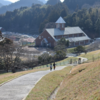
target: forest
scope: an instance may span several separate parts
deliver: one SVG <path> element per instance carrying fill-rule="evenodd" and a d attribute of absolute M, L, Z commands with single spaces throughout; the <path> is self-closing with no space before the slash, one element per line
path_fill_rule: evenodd
<path fill-rule="evenodd" d="M 33 3 L 32 7 L 21 7 L 20 9 L 16 9 L 13 11 L 8 11 L 4 14 L 0 15 L 0 26 L 2 26 L 3 27 L 5 31 L 9 31 L 22 33 L 31 34 L 31 35 L 36 34 L 40 34 L 43 30 L 46 24 L 52 22 L 54 22 L 61 16 L 65 19 L 66 23 L 66 27 L 69 27 L 78 26 L 84 30 L 91 38 L 94 38 L 100 36 L 100 27 L 99 29 L 100 23 L 100 8 L 96 8 L 82 9 L 81 8 L 82 5 L 80 4 L 87 3 L 91 5 L 94 4 L 95 1 L 99 1 L 100 0 L 65 0 L 64 3 L 62 3 L 60 2 L 54 5 L 52 5 L 48 4 L 48 3 L 50 0 L 47 2 L 47 5 L 40 6 L 39 4 L 35 5 Z M 72 1 L 77 3 L 79 1 L 81 1 L 78 4 L 79 8 L 72 13 L 71 14 L 70 10 L 75 8 L 76 9 L 73 5 L 71 9 L 70 6 L 71 8 L 70 4 Z"/>

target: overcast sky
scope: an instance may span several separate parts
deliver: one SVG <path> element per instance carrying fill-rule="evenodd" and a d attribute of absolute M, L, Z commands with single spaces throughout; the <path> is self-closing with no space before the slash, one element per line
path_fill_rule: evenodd
<path fill-rule="evenodd" d="M 20 0 L 6 0 L 4 1 L 8 1 L 15 2 Z M 63 2 L 65 0 L 60 0 Z"/>

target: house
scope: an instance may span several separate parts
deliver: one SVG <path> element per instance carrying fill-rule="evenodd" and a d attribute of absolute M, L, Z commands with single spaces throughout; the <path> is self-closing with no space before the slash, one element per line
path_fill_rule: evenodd
<path fill-rule="evenodd" d="M 82 31 L 80 27 L 65 27 L 66 22 L 64 20 L 61 16 L 56 22 L 55 25 L 56 23 L 56 28 L 52 28 L 46 29 L 36 38 L 35 42 L 36 46 L 41 46 L 39 47 L 44 46 L 54 47 L 55 46 L 57 41 L 62 38 L 66 38 L 64 39 L 69 40 L 70 47 L 72 47 L 82 45 L 86 45 L 90 43 L 90 39 L 86 34 L 84 31 Z"/>
<path fill-rule="evenodd" d="M 21 46 L 30 45 L 34 45 L 35 38 L 31 37 L 27 38 L 23 38 L 19 40 L 21 41 L 19 41 Z"/>
<path fill-rule="evenodd" d="M 1 31 L 2 31 L 2 27 L 0 27 L 0 38 L 0 42 L 4 41 L 5 38 L 2 36 L 2 32 Z"/>

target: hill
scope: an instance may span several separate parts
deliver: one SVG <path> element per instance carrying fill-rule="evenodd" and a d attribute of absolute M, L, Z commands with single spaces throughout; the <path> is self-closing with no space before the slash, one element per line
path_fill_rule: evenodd
<path fill-rule="evenodd" d="M 4 15 L 0 15 L 0 26 L 1 26 L 7 31 L 17 32 L 22 33 L 29 33 L 33 35 L 34 34 L 40 34 L 43 30 L 44 29 L 46 24 L 53 22 L 53 23 L 61 16 L 65 19 L 66 23 L 66 27 L 69 27 L 78 26 L 84 30 L 89 36 L 89 37 L 93 38 L 100 37 L 100 28 L 99 30 L 100 22 L 99 18 L 100 14 L 100 7 L 95 7 L 93 4 L 93 8 L 76 10 L 75 12 L 70 14 L 69 11 L 69 10 L 65 4 L 66 3 L 59 3 L 53 6 L 49 5 L 42 5 L 44 6 L 38 5 L 33 5 L 30 7 L 22 7 L 11 12 L 11 11 L 6 12 Z M 0 10 L 3 8 L 3 7 L 2 6 Z M 1 10 L 3 11 L 5 9 Z M 14 4 L 10 4 L 12 5 Z M 11 7 L 12 10 L 12 6 Z M 27 4 L 28 6 L 28 3 Z"/>
<path fill-rule="evenodd" d="M 44 5 L 46 6 L 37 5 L 33 5 L 33 6 L 29 8 L 25 7 L 23 7 L 19 9 L 17 9 L 12 12 L 7 12 L 3 15 L 0 15 L 0 26 L 2 26 L 5 30 L 6 31 L 11 31 L 15 32 L 24 33 L 39 34 L 39 29 L 41 34 L 41 32 L 42 32 L 46 23 L 50 22 L 54 22 L 60 17 L 58 16 L 63 16 L 63 13 L 61 12 L 64 12 L 64 16 L 66 16 L 68 13 L 68 7 L 67 9 L 66 5 L 62 4 L 59 4 L 54 6 L 50 6 Z"/>
<path fill-rule="evenodd" d="M 58 92 L 55 100 L 100 100 L 100 86 L 99 88 L 100 82 L 100 70 L 99 72 L 100 68 L 100 60 L 97 61 L 85 64 L 80 65 L 76 67 L 72 70 L 72 73 L 65 78 Z"/>
<path fill-rule="evenodd" d="M 8 5 L 12 3 L 12 2 L 5 0 L 0 0 L 0 3 L 3 5 Z"/>
<path fill-rule="evenodd" d="M 2 7 L 3 6 L 0 2 L 0 7 Z"/>
<path fill-rule="evenodd" d="M 87 4 L 91 6 L 95 3 L 98 2 L 100 2 L 100 0 L 64 0 L 64 2 L 68 7 L 71 11 L 72 10 L 81 9 L 82 7 L 83 6 Z"/>
<path fill-rule="evenodd" d="M 34 4 L 39 4 L 43 5 L 43 2 L 42 2 L 38 0 L 20 0 L 20 1 L 13 3 L 7 6 L 4 6 L 0 8 L 0 14 L 3 14 L 7 12 L 5 11 L 12 11 L 21 7 L 30 7 Z"/>
<path fill-rule="evenodd" d="M 49 5 L 54 5 L 58 3 L 62 3 L 61 2 L 60 0 L 48 0 L 46 4 Z"/>
<path fill-rule="evenodd" d="M 48 1 L 45 0 L 38 0 L 44 3 L 44 4 Z"/>

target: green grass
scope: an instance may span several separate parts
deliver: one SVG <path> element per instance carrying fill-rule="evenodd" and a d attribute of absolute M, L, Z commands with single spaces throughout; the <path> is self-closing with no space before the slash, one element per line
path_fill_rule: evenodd
<path fill-rule="evenodd" d="M 55 71 L 43 77 L 36 85 L 31 92 L 27 97 L 26 100 L 47 100 L 48 98 L 51 94 L 60 84 L 65 77 L 66 76 L 68 75 L 72 67 L 68 67 L 60 71 Z"/>
<path fill-rule="evenodd" d="M 67 51 L 67 53 L 74 53 L 74 49 L 76 48 L 68 48 Z"/>

